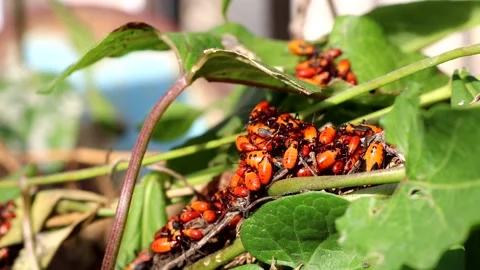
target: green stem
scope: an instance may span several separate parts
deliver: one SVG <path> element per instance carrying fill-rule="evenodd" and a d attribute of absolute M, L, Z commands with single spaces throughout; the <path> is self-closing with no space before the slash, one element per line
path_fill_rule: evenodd
<path fill-rule="evenodd" d="M 452 50 L 436 56 L 418 61 L 391 72 L 385 75 L 346 90 L 325 100 L 307 108 L 307 109 L 299 114 L 303 117 L 308 116 L 318 111 L 326 109 L 339 104 L 359 95 L 378 88 L 381 86 L 385 85 L 422 70 L 432 67 L 451 60 L 466 56 L 474 55 L 480 53 L 480 44 L 476 44 Z"/>
<path fill-rule="evenodd" d="M 138 176 L 147 147 L 155 127 L 169 106 L 183 91 L 189 84 L 186 75 L 183 75 L 171 86 L 159 100 L 148 115 L 141 129 L 132 152 L 122 189 L 118 203 L 117 210 L 113 227 L 111 231 L 102 265 L 102 270 L 112 270 L 114 269 L 122 238 L 129 210 L 137 176 Z"/>
<path fill-rule="evenodd" d="M 211 270 L 216 269 L 232 260 L 234 258 L 242 254 L 243 253 L 247 252 L 245 248 L 242 243 L 240 238 L 237 238 L 231 245 L 221 250 L 209 255 L 190 265 L 184 268 L 184 270 Z"/>
<path fill-rule="evenodd" d="M 367 185 L 372 185 L 396 183 L 403 179 L 405 176 L 405 168 L 397 168 L 395 169 L 381 170 L 370 172 L 350 174 L 351 175 L 326 176 L 308 177 L 294 178 L 290 178 L 276 182 L 268 190 L 268 194 L 271 196 L 275 196 L 296 193 L 306 190 L 322 190 L 330 188 L 339 188 L 360 186 Z"/>
<path fill-rule="evenodd" d="M 397 184 L 383 184 L 385 185 L 381 185 L 363 189 L 356 191 L 353 192 L 349 194 L 341 195 L 341 197 L 350 201 L 365 197 L 380 199 L 385 199 L 390 198 L 392 194 L 393 194 L 397 187 Z"/>
<path fill-rule="evenodd" d="M 448 85 L 443 86 L 420 96 L 420 106 L 428 106 L 437 102 L 445 100 L 451 97 L 451 93 L 450 84 L 446 84 Z M 359 123 L 365 120 L 375 120 L 391 111 L 394 105 L 388 107 L 349 121 L 351 123 Z"/>
<path fill-rule="evenodd" d="M 29 186 L 36 185 L 44 185 L 57 183 L 78 181 L 108 174 L 111 169 L 111 165 L 105 165 L 68 172 L 64 172 L 45 176 L 31 177 L 27 178 L 27 182 Z M 153 164 L 162 161 L 169 160 L 189 155 L 201 151 L 217 148 L 223 145 L 231 143 L 235 141 L 239 134 L 238 134 L 201 144 L 189 146 L 144 158 L 142 162 L 142 166 Z M 18 186 L 18 180 L 16 179 L 7 178 L 0 180 L 0 188 L 9 188 Z M 128 163 L 126 161 L 121 163 L 116 167 L 116 171 L 125 171 L 128 167 Z"/>

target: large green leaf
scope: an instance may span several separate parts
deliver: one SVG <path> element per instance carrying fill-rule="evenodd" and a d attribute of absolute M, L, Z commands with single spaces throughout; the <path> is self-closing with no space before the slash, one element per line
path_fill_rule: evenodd
<path fill-rule="evenodd" d="M 479 101 L 474 101 L 476 97 L 480 94 L 480 81 L 469 73 L 466 69 L 462 69 L 461 71 L 455 70 L 452 76 L 451 85 L 452 93 L 451 100 L 451 104 L 453 107 L 464 106 L 469 104 L 473 102 L 475 103 Z"/>
<path fill-rule="evenodd" d="M 101 42 L 84 55 L 81 59 L 66 70 L 43 92 L 51 92 L 61 82 L 74 72 L 87 67 L 104 58 L 120 56 L 136 50 L 166 50 L 170 48 L 174 50 L 180 63 L 181 70 L 186 76 L 189 83 L 202 76 L 210 81 L 216 81 L 231 82 L 270 88 L 275 88 L 287 91 L 309 95 L 315 94 L 321 97 L 333 91 L 328 88 L 322 88 L 297 79 L 293 76 L 283 72 L 278 69 L 292 69 L 299 60 L 298 56 L 290 54 L 287 42 L 263 39 L 255 36 L 238 24 L 229 23 L 215 28 L 208 32 L 198 33 L 160 33 L 152 27 L 143 23 L 130 23 L 121 27 L 110 34 Z M 343 89 L 348 86 L 338 79 L 332 85 L 333 89 Z M 327 90 L 325 94 L 321 92 Z"/>
<path fill-rule="evenodd" d="M 253 256 L 266 263 L 271 263 L 272 257 L 277 264 L 295 267 L 304 264 L 304 269 L 363 269 L 364 262 L 359 260 L 353 253 L 341 249 L 337 242 L 339 236 L 335 228 L 335 220 L 343 214 L 348 205 L 348 201 L 334 195 L 322 192 L 311 192 L 305 194 L 282 198 L 266 204 L 245 221 L 242 226 L 241 235 L 242 242 L 245 247 Z"/>
<path fill-rule="evenodd" d="M 406 167 L 407 179 L 401 183 L 393 197 L 387 201 L 372 199 L 361 199 L 351 203 L 344 216 L 338 220 L 337 225 L 342 235 L 342 244 L 348 247 L 353 247 L 378 269 L 398 269 L 403 265 L 418 269 L 433 268 L 444 252 L 454 245 L 464 243 L 473 225 L 480 224 L 480 213 L 472 206 L 480 204 L 480 174 L 476 157 L 480 151 L 480 146 L 477 142 L 480 134 L 477 124 L 480 120 L 480 110 L 476 107 L 465 109 L 453 109 L 446 106 L 439 106 L 424 114 L 417 120 L 411 121 L 409 131 L 401 130 L 407 135 Z M 408 106 L 409 99 L 398 100 L 390 114 L 397 114 L 397 117 L 389 117 L 389 121 L 405 117 L 409 119 L 416 119 L 411 115 L 419 112 L 414 110 L 402 110 Z M 391 122 L 386 128 L 386 132 L 400 132 L 395 128 L 402 129 L 406 126 L 395 127 Z"/>
<path fill-rule="evenodd" d="M 333 29 L 330 35 L 328 46 L 335 48 L 341 48 L 343 52 L 342 56 L 350 60 L 353 70 L 357 77 L 359 83 L 367 82 L 413 62 L 418 61 L 426 57 L 417 53 L 406 53 L 402 51 L 388 40 L 380 25 L 368 17 L 362 16 L 343 16 L 336 19 Z M 430 68 L 425 70 L 418 72 L 382 87 L 381 90 L 388 93 L 382 95 L 376 94 L 370 94 L 362 95 L 361 99 L 357 99 L 366 103 L 373 101 L 375 103 L 384 102 L 391 103 L 395 94 L 407 88 L 414 81 L 422 91 L 432 90 L 448 83 L 448 77 L 440 73 L 437 68 Z"/>
<path fill-rule="evenodd" d="M 413 52 L 421 49 L 451 34 L 474 27 L 480 23 L 480 2 L 476 1 L 431 1 L 425 2 L 420 1 L 410 3 L 380 6 L 365 15 L 374 20 L 381 25 L 390 41 L 398 46 L 403 50 Z"/>

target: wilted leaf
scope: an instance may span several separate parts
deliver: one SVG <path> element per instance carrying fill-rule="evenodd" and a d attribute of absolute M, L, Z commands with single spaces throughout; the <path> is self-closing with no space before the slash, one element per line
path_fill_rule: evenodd
<path fill-rule="evenodd" d="M 242 242 L 245 247 L 253 256 L 266 263 L 270 263 L 273 257 L 277 264 L 293 267 L 304 264 L 305 269 L 361 269 L 364 262 L 358 260 L 353 253 L 341 249 L 337 243 L 338 234 L 335 228 L 335 220 L 343 214 L 348 205 L 348 201 L 331 194 L 320 192 L 311 192 L 305 194 L 282 198 L 266 204 L 245 221 L 242 226 L 241 235 Z"/>
<path fill-rule="evenodd" d="M 67 239 L 74 229 L 89 218 L 95 215 L 94 211 L 84 214 L 75 222 L 68 226 L 64 228 L 41 232 L 35 235 L 35 252 L 41 268 L 43 269 L 47 268 L 50 262 L 54 256 L 61 244 Z M 27 254 L 25 248 L 20 251 L 20 252 L 13 265 L 13 269 L 31 269 L 30 259 Z"/>
<path fill-rule="evenodd" d="M 390 41 L 395 44 L 403 50 L 413 52 L 421 49 L 451 34 L 459 32 L 473 27 L 480 24 L 480 3 L 477 1 L 420 1 L 410 3 L 391 5 L 384 5 L 378 7 L 365 15 L 374 20 L 381 25 Z"/>
<path fill-rule="evenodd" d="M 59 201 L 63 199 L 86 202 L 92 202 L 100 204 L 104 204 L 108 201 L 103 197 L 94 193 L 78 190 L 52 189 L 38 192 L 35 196 L 31 208 L 31 215 L 32 229 L 34 233 L 39 232 L 47 219 L 52 213 Z M 17 206 L 15 212 L 17 217 L 12 221 L 12 226 L 8 233 L 0 239 L 0 247 L 8 246 L 14 244 L 22 242 L 23 237 L 21 221 L 24 215 L 23 206 L 23 200 L 17 198 L 16 202 Z"/>
<path fill-rule="evenodd" d="M 480 204 L 480 172 L 476 169 L 478 165 L 476 157 L 480 150 L 478 139 L 480 132 L 476 125 L 480 120 L 480 112 L 479 108 L 463 109 L 452 109 L 444 106 L 440 106 L 425 114 L 418 121 L 419 129 L 409 129 L 406 171 L 408 177 L 399 187 L 396 193 L 389 201 L 381 201 L 374 199 L 361 199 L 351 203 L 344 216 L 338 220 L 337 224 L 342 236 L 342 244 L 348 247 L 353 247 L 378 269 L 398 269 L 403 265 L 418 269 L 432 268 L 436 265 L 442 254 L 453 245 L 464 243 L 473 225 L 480 224 L 480 214 L 472 205 Z M 398 111 L 407 106 L 408 98 L 394 105 L 399 107 Z M 397 132 L 392 124 L 386 128 L 386 132 Z M 410 125 L 416 125 L 414 120 Z"/>

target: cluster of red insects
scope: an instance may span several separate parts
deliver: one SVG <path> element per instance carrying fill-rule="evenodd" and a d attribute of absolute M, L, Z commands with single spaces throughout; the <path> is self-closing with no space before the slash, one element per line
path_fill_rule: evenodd
<path fill-rule="evenodd" d="M 266 187 L 278 180 L 293 177 L 346 174 L 362 171 L 369 171 L 386 168 L 395 155 L 390 151 L 392 146 L 385 143 L 383 139 L 383 130 L 379 127 L 366 124 L 345 124 L 338 127 L 328 126 L 320 130 L 314 125 L 298 119 L 287 113 L 280 113 L 266 101 L 262 101 L 252 110 L 247 128 L 247 135 L 240 135 L 236 141 L 236 147 L 241 153 L 238 169 L 231 179 L 228 187 L 217 192 L 210 200 L 192 202 L 180 214 L 169 219 L 168 223 L 155 234 L 151 248 L 153 252 L 163 254 L 172 254 L 186 249 L 193 243 L 202 239 L 206 231 L 222 219 L 230 209 L 245 209 L 252 202 L 264 196 Z M 242 215 L 237 215 L 229 224 L 227 229 L 233 230 L 241 219 Z"/>
<path fill-rule="evenodd" d="M 307 59 L 296 65 L 296 77 L 309 83 L 321 86 L 325 86 L 334 78 L 340 78 L 353 85 L 357 85 L 357 78 L 351 70 L 351 65 L 349 59 L 341 59 L 336 65 L 334 62 L 335 58 L 339 57 L 343 52 L 339 49 L 332 49 L 323 52 L 319 52 L 318 49 L 311 44 L 301 40 L 294 40 L 289 43 L 289 49 L 293 54 L 307 57 Z"/>
<path fill-rule="evenodd" d="M 16 216 L 16 215 L 14 211 L 16 206 L 14 202 L 15 201 L 10 200 L 3 204 L 0 204 L 0 238 L 7 234 L 11 227 L 11 222 Z M 10 257 L 9 254 L 9 248 L 7 247 L 3 247 L 5 248 L 0 248 L 0 269 L 5 266 L 8 265 Z"/>

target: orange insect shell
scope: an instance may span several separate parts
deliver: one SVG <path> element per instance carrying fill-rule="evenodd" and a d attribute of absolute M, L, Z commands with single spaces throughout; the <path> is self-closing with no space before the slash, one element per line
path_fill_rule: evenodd
<path fill-rule="evenodd" d="M 337 67 L 338 75 L 342 77 L 345 77 L 350 69 L 351 67 L 350 61 L 347 59 L 343 59 L 339 61 Z"/>
<path fill-rule="evenodd" d="M 206 210 L 203 214 L 203 216 L 204 220 L 208 222 L 208 223 L 212 223 L 216 221 L 217 215 L 215 212 L 216 211 L 210 210 Z"/>
<path fill-rule="evenodd" d="M 311 144 L 304 144 L 302 147 L 301 152 L 302 150 L 302 155 L 305 157 L 309 156 L 310 152 L 311 152 L 310 145 Z"/>
<path fill-rule="evenodd" d="M 299 56 L 312 55 L 315 53 L 315 47 L 312 45 L 302 40 L 294 40 L 290 42 L 289 42 L 288 46 L 290 51 L 294 54 Z"/>
<path fill-rule="evenodd" d="M 378 142 L 372 142 L 368 147 L 365 153 L 364 159 L 366 163 L 366 171 L 368 172 L 376 169 L 380 169 L 382 166 L 384 158 L 384 147 L 382 143 Z"/>
<path fill-rule="evenodd" d="M 322 153 L 318 154 L 316 157 L 317 166 L 320 172 L 328 168 L 334 164 L 336 160 L 337 151 L 335 150 L 327 150 Z"/>
<path fill-rule="evenodd" d="M 255 169 L 258 169 L 259 165 L 259 164 L 264 158 L 266 153 L 262 151 L 253 151 L 248 153 L 246 158 L 245 160 L 248 165 Z"/>
<path fill-rule="evenodd" d="M 324 144 L 328 144 L 333 142 L 334 138 L 335 138 L 336 132 L 335 128 L 331 126 L 327 126 L 320 134 L 319 139 L 320 143 Z"/>
<path fill-rule="evenodd" d="M 357 83 L 357 79 L 353 72 L 350 71 L 346 74 L 345 79 L 348 83 L 349 83 L 353 85 L 356 85 Z"/>
<path fill-rule="evenodd" d="M 245 174 L 245 186 L 251 191 L 258 191 L 261 187 L 261 183 L 259 177 L 256 172 L 251 171 L 247 171 Z"/>
<path fill-rule="evenodd" d="M 346 173 L 350 171 L 356 164 L 365 150 L 364 147 L 360 146 L 359 146 L 348 160 L 345 165 L 344 169 L 344 173 Z"/>
<path fill-rule="evenodd" d="M 160 238 L 154 241 L 151 246 L 153 252 L 160 253 L 166 253 L 172 250 L 172 249 L 176 243 L 176 241 L 168 241 L 168 238 L 164 237 L 165 238 Z"/>
<path fill-rule="evenodd" d="M 359 136 L 347 136 L 349 137 L 348 140 L 347 151 L 348 155 L 352 155 L 357 148 L 360 144 L 361 140 Z"/>
<path fill-rule="evenodd" d="M 255 150 L 264 150 L 268 151 L 272 150 L 273 147 L 271 143 L 271 140 L 260 137 L 254 134 L 250 134 L 249 137 L 251 141 L 256 148 L 258 148 Z"/>
<path fill-rule="evenodd" d="M 190 222 L 192 220 L 201 216 L 200 212 L 194 211 L 186 211 L 180 214 L 180 220 L 185 223 Z"/>
<path fill-rule="evenodd" d="M 203 235 L 202 231 L 198 230 L 199 229 L 195 229 L 189 228 L 191 229 L 187 229 L 183 230 L 183 234 L 187 236 L 192 239 L 196 240 L 200 240 L 202 237 L 203 239 Z"/>
<path fill-rule="evenodd" d="M 298 176 L 296 177 L 304 177 L 313 176 L 313 175 L 309 169 L 305 167 L 303 167 L 298 170 L 296 175 Z"/>
<path fill-rule="evenodd" d="M 238 175 L 239 174 L 234 174 L 231 179 L 230 182 L 230 186 L 232 187 L 236 187 L 244 184 L 244 180 L 243 177 Z"/>
<path fill-rule="evenodd" d="M 262 185 L 266 185 L 270 182 L 273 172 L 273 167 L 270 159 L 270 155 L 268 154 L 266 154 L 263 159 L 259 164 L 258 169 L 258 175 L 260 182 Z"/>
<path fill-rule="evenodd" d="M 283 167 L 287 169 L 291 169 L 294 168 L 297 162 L 298 154 L 298 142 L 294 141 L 293 141 L 285 152 L 282 162 Z"/>
<path fill-rule="evenodd" d="M 231 228 L 232 228 L 236 227 L 238 223 L 242 220 L 242 216 L 240 215 L 236 215 L 230 222 L 228 226 Z"/>
<path fill-rule="evenodd" d="M 269 127 L 262 123 L 255 123 L 248 125 L 247 130 L 247 132 L 250 134 L 254 134 L 260 137 L 264 138 L 268 138 L 273 136 L 273 134 L 274 130 L 270 129 Z"/>
<path fill-rule="evenodd" d="M 239 187 L 232 188 L 231 191 L 232 194 L 238 197 L 247 197 L 249 193 L 249 189 L 244 186 L 237 186 Z"/>
<path fill-rule="evenodd" d="M 236 145 L 237 149 L 241 152 L 245 152 L 257 150 L 257 147 L 251 144 L 247 136 L 243 135 L 241 135 L 237 137 L 236 141 Z"/>
<path fill-rule="evenodd" d="M 304 139 L 310 142 L 312 142 L 316 141 L 318 136 L 318 132 L 316 127 L 312 125 L 308 125 L 307 127 L 303 129 L 303 131 Z"/>
<path fill-rule="evenodd" d="M 337 57 L 341 55 L 342 53 L 343 52 L 339 49 L 332 49 L 328 50 L 329 51 L 323 53 L 323 56 L 328 59 L 332 59 Z"/>
<path fill-rule="evenodd" d="M 276 122 L 280 125 L 284 125 L 292 127 L 298 127 L 298 124 L 296 120 L 288 113 L 284 113 L 279 116 Z"/>
<path fill-rule="evenodd" d="M 319 74 L 313 77 L 313 81 L 314 80 L 320 85 L 326 85 L 329 81 L 331 77 L 330 73 L 328 71 L 324 71 Z"/>
<path fill-rule="evenodd" d="M 195 210 L 201 213 L 203 213 L 205 211 L 210 209 L 210 205 L 206 202 L 202 201 L 196 201 L 192 203 L 191 203 L 190 207 Z"/>
<path fill-rule="evenodd" d="M 332 168 L 332 172 L 337 175 L 341 173 L 344 167 L 344 163 L 345 164 L 343 160 L 338 160 L 333 164 Z"/>
<path fill-rule="evenodd" d="M 259 116 L 257 115 L 259 114 L 268 111 L 269 107 L 270 107 L 270 103 L 267 101 L 262 101 L 256 105 L 252 110 L 250 116 L 255 117 Z"/>
<path fill-rule="evenodd" d="M 296 77 L 301 78 L 312 78 L 316 73 L 314 68 L 313 68 L 307 67 L 309 68 L 299 69 L 296 72 Z"/>

